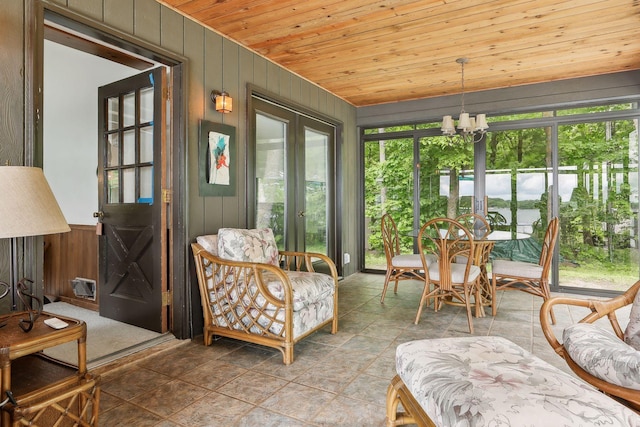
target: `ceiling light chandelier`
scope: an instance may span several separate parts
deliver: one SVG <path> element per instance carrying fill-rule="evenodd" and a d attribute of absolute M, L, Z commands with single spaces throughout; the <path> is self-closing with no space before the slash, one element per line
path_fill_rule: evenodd
<path fill-rule="evenodd" d="M 461 103 L 462 107 L 457 127 L 458 131 L 454 125 L 454 121 L 451 114 L 443 117 L 441 130 L 444 136 L 449 137 L 452 145 L 457 136 L 462 143 L 475 143 L 481 141 L 488 128 L 485 114 L 478 114 L 476 118 L 470 116 L 465 112 L 464 105 L 464 97 L 465 93 L 464 86 L 464 65 L 469 61 L 465 57 L 456 59 L 457 63 L 461 64 L 462 71 L 462 75 L 461 79 L 462 85 Z"/>

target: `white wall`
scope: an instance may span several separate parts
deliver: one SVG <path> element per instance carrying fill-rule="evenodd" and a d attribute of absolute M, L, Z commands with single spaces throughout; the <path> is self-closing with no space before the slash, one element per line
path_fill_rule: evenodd
<path fill-rule="evenodd" d="M 44 110 L 43 115 L 44 153 L 44 173 L 58 201 L 68 223 L 73 224 L 93 225 L 97 222 L 92 215 L 98 208 L 97 160 L 98 152 L 98 87 L 138 73 L 138 70 L 52 42 L 45 40 L 44 51 Z"/>

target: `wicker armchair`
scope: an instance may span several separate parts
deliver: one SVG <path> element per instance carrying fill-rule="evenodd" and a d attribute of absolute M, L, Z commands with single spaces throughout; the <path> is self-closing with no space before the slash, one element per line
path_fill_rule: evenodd
<path fill-rule="evenodd" d="M 278 252 L 275 243 L 267 243 L 260 234 L 266 230 L 221 229 L 218 236 L 201 236 L 192 245 L 204 319 L 204 344 L 211 345 L 214 334 L 276 348 L 282 352 L 284 365 L 292 364 L 294 357 L 294 343 L 327 325 L 331 324 L 331 333 L 335 334 L 338 328 L 337 271 L 333 260 L 322 254 L 286 251 Z M 322 262 L 330 274 L 315 272 L 313 263 Z M 255 262 L 239 259 L 234 260 L 234 253 L 243 259 L 247 255 L 256 258 Z M 217 246 L 218 237 L 228 243 L 221 251 Z M 224 237 L 225 231 L 236 236 L 229 240 Z"/>
<path fill-rule="evenodd" d="M 616 315 L 617 310 L 633 303 L 640 288 L 640 280 L 623 294 L 607 300 L 581 299 L 562 297 L 554 297 L 545 301 L 541 308 L 540 315 L 541 327 L 547 340 L 553 348 L 566 362 L 572 371 L 578 376 L 603 392 L 635 410 L 640 410 L 640 390 L 616 384 L 610 381 L 619 382 L 619 378 L 632 383 L 640 389 L 640 383 L 626 372 L 620 371 L 614 367 L 623 363 L 629 363 L 637 374 L 640 357 L 640 352 L 625 343 L 625 337 L 629 329 L 623 332 Z M 553 307 L 558 307 L 562 305 L 587 308 L 591 311 L 576 324 L 565 329 L 563 333 L 563 343 L 559 342 L 550 323 L 550 317 Z M 583 335 L 583 339 L 574 343 L 590 348 L 588 352 L 583 352 L 570 348 L 567 343 L 572 333 L 570 328 L 577 326 L 588 330 L 580 331 Z M 593 323 L 605 317 L 609 320 L 613 333 L 595 326 L 590 330 Z M 586 359 L 591 356 L 595 356 L 594 362 Z M 596 371 L 605 369 L 606 375 Z M 603 340 L 603 334 L 608 334 Z"/>

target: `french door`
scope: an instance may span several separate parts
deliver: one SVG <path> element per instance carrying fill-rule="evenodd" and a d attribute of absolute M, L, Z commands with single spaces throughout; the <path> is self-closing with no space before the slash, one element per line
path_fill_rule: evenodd
<path fill-rule="evenodd" d="M 252 98 L 255 137 L 253 153 L 254 213 L 254 226 L 258 228 L 267 227 L 273 229 L 279 249 L 319 252 L 334 258 L 335 200 L 335 127 L 315 119 L 261 99 Z"/>

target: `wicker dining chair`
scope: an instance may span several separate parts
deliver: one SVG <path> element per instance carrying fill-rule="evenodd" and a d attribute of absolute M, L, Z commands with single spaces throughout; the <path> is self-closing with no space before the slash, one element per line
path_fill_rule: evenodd
<path fill-rule="evenodd" d="M 491 288 L 492 310 L 492 315 L 495 316 L 497 312 L 496 295 L 497 291 L 502 290 L 518 290 L 542 297 L 545 302 L 550 298 L 549 277 L 554 248 L 558 237 L 559 221 L 555 216 L 548 224 L 542 244 L 542 248 L 538 263 L 498 259 L 492 261 L 492 284 Z M 555 315 L 551 309 L 550 314 L 553 323 L 555 324 Z"/>
<path fill-rule="evenodd" d="M 399 281 L 408 280 L 423 280 L 422 272 L 423 268 L 422 260 L 419 254 L 402 254 L 400 248 L 400 241 L 396 224 L 391 215 L 387 213 L 382 216 L 381 221 L 381 231 L 387 266 L 383 289 L 380 301 L 383 304 L 388 287 L 390 281 L 395 281 L 394 292 L 397 294 Z"/>
<path fill-rule="evenodd" d="M 483 216 L 479 214 L 475 213 L 465 213 L 456 217 L 455 220 L 462 224 L 468 230 L 472 233 L 475 239 L 481 238 L 485 237 L 491 233 L 491 226 L 487 219 Z"/>
<path fill-rule="evenodd" d="M 476 317 L 483 316 L 480 292 L 479 280 L 481 269 L 473 263 L 474 257 L 474 243 L 472 234 L 460 223 L 448 218 L 436 218 L 427 222 L 420 230 L 418 238 L 419 253 L 422 258 L 425 269 L 424 280 L 424 287 L 415 321 L 418 325 L 423 307 L 429 304 L 429 300 L 434 299 L 434 308 L 437 313 L 443 301 L 457 305 L 463 305 L 466 309 L 470 333 L 474 332 L 471 308 L 472 300 L 474 304 Z M 455 261 L 461 256 L 466 262 L 460 264 Z M 428 262 L 431 257 L 435 259 L 433 263 Z"/>
<path fill-rule="evenodd" d="M 640 356 L 637 350 L 640 341 L 638 335 L 640 316 L 640 300 L 637 295 L 640 288 L 640 281 L 638 281 L 623 294 L 609 299 L 583 299 L 564 297 L 554 297 L 544 302 L 540 311 L 540 320 L 543 333 L 555 352 L 561 356 L 576 375 L 611 397 L 640 412 L 640 390 L 628 387 L 629 382 L 640 388 L 638 381 Z M 549 319 L 554 307 L 558 308 L 562 306 L 568 306 L 572 313 L 578 313 L 578 307 L 589 309 L 583 311 L 584 316 L 574 324 L 563 330 L 563 344 L 557 339 Z M 632 304 L 631 315 L 626 330 L 622 330 L 616 314 L 618 310 Z M 608 318 L 613 334 L 605 328 L 591 324 L 604 317 Z M 583 335 L 582 339 L 570 339 L 576 332 Z M 575 348 L 582 343 L 589 349 Z M 584 331 L 572 329 L 579 326 Z M 636 373 L 632 376 L 626 368 Z M 635 318 L 635 325 L 631 325 Z"/>

